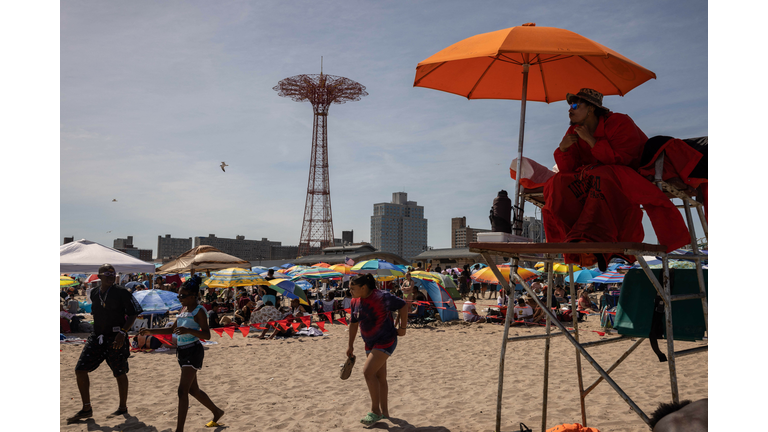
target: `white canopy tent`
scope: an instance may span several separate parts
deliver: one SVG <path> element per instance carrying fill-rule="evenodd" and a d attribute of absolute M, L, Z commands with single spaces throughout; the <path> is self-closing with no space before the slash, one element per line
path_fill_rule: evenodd
<path fill-rule="evenodd" d="M 60 246 L 60 273 L 97 273 L 101 265 L 106 264 L 111 264 L 118 273 L 155 273 L 155 265 L 141 260 L 123 252 L 102 245 L 85 239 L 68 243 Z"/>

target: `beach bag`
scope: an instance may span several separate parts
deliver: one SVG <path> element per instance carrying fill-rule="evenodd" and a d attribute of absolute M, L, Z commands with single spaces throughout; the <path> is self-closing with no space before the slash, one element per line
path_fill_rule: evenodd
<path fill-rule="evenodd" d="M 520 428 L 519 431 L 520 432 L 534 432 L 529 428 L 523 423 L 519 423 Z"/>
<path fill-rule="evenodd" d="M 545 432 L 600 432 L 597 428 L 585 427 L 578 423 L 573 424 L 563 424 L 549 429 Z"/>
<path fill-rule="evenodd" d="M 62 317 L 60 317 L 60 333 L 70 333 L 71 331 L 70 327 L 70 323 L 66 318 Z"/>

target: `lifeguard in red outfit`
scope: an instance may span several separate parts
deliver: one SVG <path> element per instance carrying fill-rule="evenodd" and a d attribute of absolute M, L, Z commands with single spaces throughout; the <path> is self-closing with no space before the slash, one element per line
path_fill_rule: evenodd
<path fill-rule="evenodd" d="M 688 244 L 690 240 L 687 228 L 679 211 L 659 189 L 637 172 L 647 137 L 628 115 L 612 112 L 602 105 L 603 94 L 585 87 L 575 95 L 568 93 L 570 126 L 554 154 L 559 172 L 548 180 L 544 187 L 545 205 L 542 212 L 547 242 L 642 242 L 644 238 L 641 205 L 646 209 L 660 244 L 667 246 L 668 252 Z M 589 266 L 597 263 L 604 270 L 609 257 L 590 254 L 565 254 L 565 262 Z M 632 262 L 635 257 L 626 257 Z"/>

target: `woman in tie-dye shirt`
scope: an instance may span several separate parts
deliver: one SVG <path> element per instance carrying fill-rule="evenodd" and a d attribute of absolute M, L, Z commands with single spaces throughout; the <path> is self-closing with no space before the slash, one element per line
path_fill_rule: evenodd
<path fill-rule="evenodd" d="M 386 362 L 396 349 L 398 336 L 405 336 L 411 292 L 410 288 L 404 290 L 405 301 L 386 291 L 377 289 L 375 280 L 371 274 L 358 276 L 349 283 L 353 298 L 351 308 L 352 319 L 349 328 L 349 341 L 347 356 L 352 358 L 358 327 L 365 345 L 366 359 L 363 372 L 372 402 L 371 411 L 360 421 L 367 427 L 383 419 L 389 417 L 387 396 L 388 388 L 386 377 Z M 399 311 L 399 328 L 395 327 L 392 311 Z"/>

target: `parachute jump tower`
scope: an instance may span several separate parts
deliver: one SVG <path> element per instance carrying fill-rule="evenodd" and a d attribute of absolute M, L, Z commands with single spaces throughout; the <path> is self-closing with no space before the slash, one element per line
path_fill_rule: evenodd
<path fill-rule="evenodd" d="M 328 108 L 332 104 L 342 104 L 348 101 L 358 101 L 368 94 L 365 87 L 359 83 L 344 77 L 323 74 L 321 65 L 321 74 L 297 75 L 283 79 L 273 88 L 281 97 L 288 97 L 297 102 L 311 102 L 314 113 L 313 131 L 310 160 L 310 166 L 302 230 L 298 250 L 298 256 L 319 254 L 323 248 L 332 246 L 334 238 L 329 181 L 327 125 Z"/>

